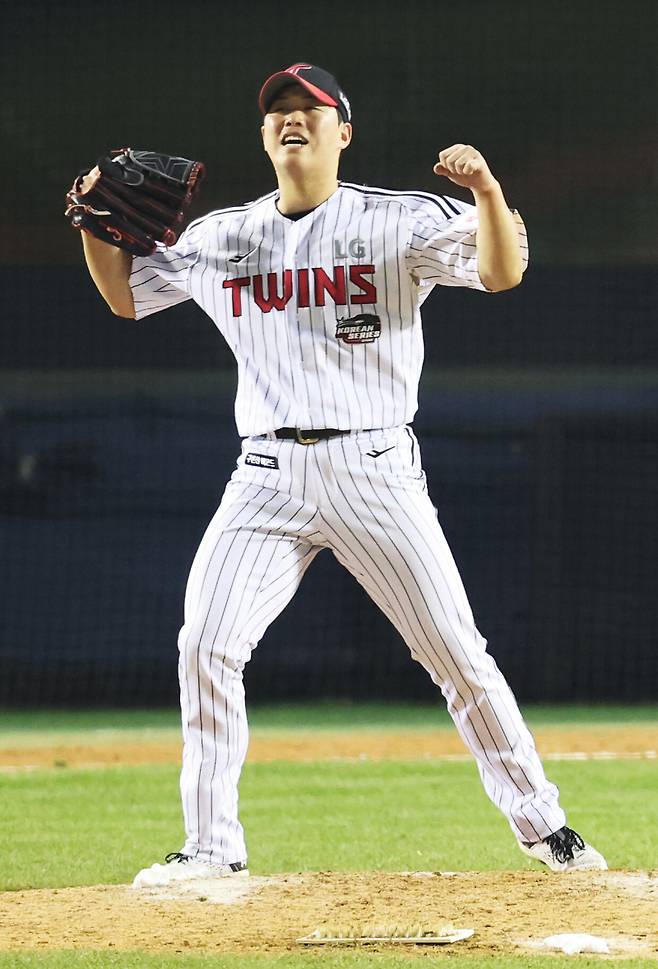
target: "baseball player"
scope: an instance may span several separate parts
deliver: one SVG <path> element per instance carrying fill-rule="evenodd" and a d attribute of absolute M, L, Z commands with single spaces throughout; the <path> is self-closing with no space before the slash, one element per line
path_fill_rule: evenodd
<path fill-rule="evenodd" d="M 265 630 L 289 602 L 317 552 L 328 547 L 389 618 L 442 693 L 460 735 L 475 758 L 486 793 L 507 818 L 523 852 L 555 871 L 607 868 L 604 857 L 567 826 L 556 787 L 549 782 L 509 686 L 486 649 L 426 487 L 419 445 L 412 428 L 423 356 L 420 307 L 436 284 L 497 292 L 517 286 L 527 263 L 526 235 L 520 215 L 507 207 L 501 188 L 479 150 L 457 143 L 440 151 L 433 172 L 473 192 L 474 204 L 422 192 L 400 192 L 339 182 L 339 159 L 352 140 L 351 106 L 333 75 L 303 62 L 268 77 L 260 92 L 263 144 L 276 173 L 277 189 L 254 201 L 213 212 L 191 224 L 172 248 L 159 244 L 154 255 L 135 258 L 83 232 L 86 259 L 94 281 L 116 315 L 140 319 L 191 298 L 207 312 L 231 347 L 239 366 L 235 415 L 243 450 L 191 567 L 179 640 L 179 668 L 184 746 L 180 786 L 187 839 L 180 850 L 136 875 L 135 887 L 203 877 L 247 874 L 247 852 L 238 814 L 238 781 L 246 753 L 248 732 L 242 672 Z"/>

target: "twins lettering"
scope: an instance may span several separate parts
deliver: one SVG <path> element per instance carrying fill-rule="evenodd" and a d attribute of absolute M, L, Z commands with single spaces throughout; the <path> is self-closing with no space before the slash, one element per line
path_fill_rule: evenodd
<path fill-rule="evenodd" d="M 243 311 L 242 291 L 252 289 L 254 301 L 263 313 L 284 309 L 295 293 L 298 308 L 307 308 L 312 306 L 325 307 L 327 296 L 335 305 L 344 306 L 350 304 L 375 304 L 377 300 L 377 289 L 371 279 L 365 278 L 374 274 L 376 268 L 371 264 L 355 264 L 348 266 L 333 266 L 333 277 L 322 268 L 300 269 L 294 273 L 291 269 L 263 274 L 225 279 L 222 284 L 223 288 L 232 290 L 232 312 L 234 317 L 240 317 Z M 296 286 L 292 285 L 296 276 Z"/>

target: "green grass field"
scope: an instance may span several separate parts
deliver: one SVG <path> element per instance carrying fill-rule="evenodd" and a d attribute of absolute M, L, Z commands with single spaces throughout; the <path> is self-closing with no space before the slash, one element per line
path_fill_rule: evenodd
<path fill-rule="evenodd" d="M 115 954 L 67 951 L 45 954 L 0 956 L 0 968 L 5 969 L 183 969 L 249 969 L 353 969 L 364 966 L 376 969 L 419 969 L 440 964 L 448 969 L 533 969 L 600 969 L 609 964 L 618 969 L 648 969 L 649 965 L 645 959 L 623 959 L 610 962 L 599 957 L 582 955 L 558 957 L 544 956 L 524 956 L 515 961 L 508 956 L 482 958 L 442 952 L 438 957 L 434 952 L 420 956 L 391 955 L 380 953 L 367 953 L 362 950 L 357 953 L 320 952 L 302 955 L 262 956 L 243 955 L 235 957 L 209 955 L 205 956 L 146 955 L 141 953 Z"/>
<path fill-rule="evenodd" d="M 92 739 L 110 739 L 115 731 L 126 737 L 163 737 L 168 730 L 177 737 L 180 733 L 180 715 L 176 709 L 156 710 L 40 710 L 28 711 L 7 709 L 0 711 L 0 747 L 7 747 L 22 742 L 31 744 L 41 742 L 54 743 L 61 736 L 69 742 L 88 742 Z M 282 706 L 257 706 L 248 711 L 252 731 L 306 730 L 325 731 L 345 730 L 434 730 L 438 728 L 455 729 L 442 701 L 436 704 L 386 703 L 353 703 L 342 701 L 323 701 L 312 704 L 293 703 Z M 524 716 L 531 727 L 552 726 L 589 726 L 626 723 L 655 724 L 658 733 L 658 705 L 636 704 L 632 706 L 608 704 L 586 705 L 534 705 L 523 708 Z"/>
<path fill-rule="evenodd" d="M 255 874 L 313 871 L 493 870 L 504 869 L 529 870 L 536 866 L 519 853 L 506 822 L 484 796 L 474 763 L 435 761 L 342 762 L 246 764 L 241 785 L 242 818 L 250 847 L 250 870 Z M 89 769 L 59 768 L 0 774 L 4 822 L 0 890 L 127 883 L 138 869 L 179 848 L 182 840 L 176 766 L 150 766 Z M 658 762 L 653 759 L 547 763 L 547 774 L 559 785 L 570 822 L 605 853 L 612 868 L 658 868 Z M 315 952 L 283 957 L 209 956 L 47 952 L 35 954 L 0 953 L 0 969 L 37 966 L 49 969 L 131 967 L 266 969 L 276 967 L 409 967 L 418 956 L 360 952 Z M 178 730 L 176 712 L 100 712 L 80 713 L 0 714 L 0 748 L 68 737 L 70 742 L 171 735 Z M 427 729 L 450 724 L 440 711 L 425 707 L 319 707 L 252 711 L 252 731 L 352 729 Z M 530 709 L 525 712 L 531 725 L 639 722 L 658 726 L 657 709 L 650 708 Z M 505 966 L 554 969 L 573 964 L 573 957 L 487 958 L 489 969 Z M 450 964 L 480 969 L 486 962 L 452 951 L 438 954 Z M 578 967 L 600 965 L 599 957 L 578 956 Z M 646 960 L 614 960 L 617 966 L 637 969 Z"/>
<path fill-rule="evenodd" d="M 467 763 L 387 762 L 246 765 L 241 786 L 242 817 L 250 847 L 250 870 L 255 874 L 292 871 L 347 870 L 483 870 L 532 868 L 532 864 L 520 855 L 504 818 L 487 802 L 474 766 Z M 4 864 L 0 873 L 0 890 L 129 882 L 137 870 L 181 847 L 181 820 L 177 788 L 178 770 L 172 766 L 42 770 L 1 776 Z M 658 868 L 658 800 L 655 795 L 658 770 L 654 762 L 611 761 L 549 764 L 549 774 L 559 786 L 572 823 L 596 844 L 604 846 L 611 867 Z"/>

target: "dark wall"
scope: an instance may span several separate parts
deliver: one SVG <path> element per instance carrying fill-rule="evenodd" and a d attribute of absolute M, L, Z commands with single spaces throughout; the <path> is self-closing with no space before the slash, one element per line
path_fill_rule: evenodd
<path fill-rule="evenodd" d="M 54 373 L 34 387 L 18 379 L 4 396 L 0 464 L 0 576 L 5 606 L 0 632 L 0 703 L 141 704 L 176 701 L 176 642 L 186 576 L 194 551 L 233 467 L 239 443 L 231 422 L 232 379 L 212 372 L 107 371 L 81 372 L 60 387 Z M 658 381 L 645 372 L 497 373 L 453 371 L 427 372 L 417 425 L 430 492 L 464 578 L 478 623 L 517 694 L 525 700 L 653 699 L 658 689 L 655 649 L 658 603 L 655 593 L 658 459 Z M 252 699 L 310 698 L 319 696 L 429 698 L 435 691 L 391 627 L 349 575 L 324 551 L 313 565 L 293 603 L 266 634 L 246 672 Z"/>

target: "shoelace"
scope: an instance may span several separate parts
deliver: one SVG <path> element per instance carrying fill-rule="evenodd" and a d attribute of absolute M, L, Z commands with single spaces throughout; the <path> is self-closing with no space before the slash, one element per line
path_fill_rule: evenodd
<path fill-rule="evenodd" d="M 545 839 L 545 843 L 549 845 L 552 853 L 558 862 L 564 863 L 574 858 L 573 851 L 574 847 L 580 850 L 584 849 L 584 842 L 580 836 L 573 830 L 565 826 Z"/>

